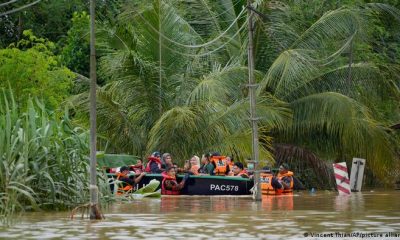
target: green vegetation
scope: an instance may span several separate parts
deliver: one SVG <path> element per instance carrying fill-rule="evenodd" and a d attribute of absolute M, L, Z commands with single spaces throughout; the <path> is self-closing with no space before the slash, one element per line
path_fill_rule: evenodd
<path fill-rule="evenodd" d="M 367 158 L 366 176 L 368 185 L 393 183 L 399 176 L 399 132 L 393 127 L 400 123 L 399 97 L 400 77 L 399 73 L 400 33 L 400 3 L 395 0 L 373 3 L 367 0 L 311 1 L 288 0 L 276 1 L 256 0 L 252 7 L 258 11 L 254 16 L 254 49 L 257 83 L 257 111 L 261 144 L 260 155 L 264 163 L 289 162 L 309 186 L 328 187 L 331 162 L 351 161 L 353 157 Z M 245 0 L 183 0 L 117 0 L 99 2 L 97 13 L 97 52 L 99 81 L 97 91 L 98 149 L 110 153 L 121 153 L 144 157 L 153 151 L 171 152 L 178 164 L 193 154 L 199 155 L 206 151 L 220 151 L 242 162 L 251 155 L 251 133 L 248 108 L 247 68 L 248 20 Z M 84 132 L 88 129 L 88 18 L 86 2 L 74 1 L 43 1 L 32 9 L 0 18 L 0 86 L 13 91 L 16 103 L 9 106 L 15 114 L 8 123 L 7 111 L 2 110 L 5 129 L 9 128 L 10 134 L 2 136 L 9 145 L 2 145 L 1 159 L 24 169 L 29 169 L 56 160 L 58 168 L 68 165 L 65 175 L 45 177 L 32 170 L 24 171 L 20 181 L 22 190 L 9 193 L 7 181 L 3 182 L 1 192 L 13 196 L 20 209 L 30 206 L 48 206 L 67 207 L 86 199 L 86 142 L 74 129 Z M 28 152 L 21 155 L 14 147 L 11 136 L 22 137 L 16 126 L 25 126 L 23 131 L 41 134 L 48 121 L 52 137 L 22 138 L 21 148 Z M 71 191 L 72 182 L 78 184 L 82 197 L 77 197 Z M 60 121 L 54 111 L 68 107 L 66 115 Z M 32 118 L 31 111 L 50 119 L 41 121 L 42 117 Z M 5 11 L 18 6 L 16 2 L 0 10 Z M 36 96 L 44 105 L 32 104 Z M 4 171 L 0 171 L 2 179 L 9 179 Z M 22 141 L 28 142 L 36 147 L 26 147 Z M 2 200 L 3 207 L 7 205 L 8 201 Z M 65 190 L 70 198 L 62 195 Z M 78 166 L 79 171 L 71 171 Z"/>
<path fill-rule="evenodd" d="M 36 100 L 28 99 L 26 110 L 22 110 L 14 100 L 12 93 L 2 90 L 0 103 L 0 161 L 0 222 L 10 220 L 9 216 L 16 212 L 35 209 L 44 209 L 55 210 L 66 209 L 85 202 L 89 200 L 88 151 L 88 131 L 71 125 L 70 120 L 65 116 L 60 120 L 46 110 L 43 104 Z M 102 192 L 108 194 L 107 189 L 108 185 L 100 178 L 99 180 Z"/>
<path fill-rule="evenodd" d="M 0 49 L 0 87 L 6 88 L 11 87 L 14 93 L 15 99 L 19 105 L 23 106 L 27 101 L 30 96 L 42 99 L 48 109 L 56 109 L 66 98 L 70 96 L 70 90 L 72 86 L 72 80 L 75 76 L 69 69 L 60 66 L 57 57 L 53 55 L 51 51 L 54 47 L 53 43 L 41 38 L 34 36 L 32 32 L 28 30 L 24 32 L 24 38 L 6 49 Z"/>

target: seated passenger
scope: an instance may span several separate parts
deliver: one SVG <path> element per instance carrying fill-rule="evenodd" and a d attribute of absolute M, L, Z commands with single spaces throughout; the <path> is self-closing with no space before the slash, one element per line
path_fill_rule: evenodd
<path fill-rule="evenodd" d="M 159 152 L 155 152 L 147 159 L 149 160 L 146 166 L 146 167 L 145 171 L 149 173 L 159 173 L 163 172 L 163 170 L 161 166 L 160 154 Z"/>
<path fill-rule="evenodd" d="M 162 169 L 166 169 L 174 166 L 174 164 L 172 160 L 172 157 L 170 153 L 164 153 L 162 156 Z"/>
<path fill-rule="evenodd" d="M 227 174 L 229 176 L 233 176 L 233 172 L 232 169 L 234 164 L 233 157 L 228 156 L 227 155 L 226 160 L 229 170 Z"/>
<path fill-rule="evenodd" d="M 189 174 L 185 174 L 185 175 L 182 181 L 178 184 L 176 178 L 176 171 L 174 167 L 171 167 L 167 169 L 167 171 L 162 173 L 163 178 L 161 186 L 161 193 L 164 195 L 178 195 L 180 194 L 180 190 L 184 187 L 186 181 L 189 177 Z"/>
<path fill-rule="evenodd" d="M 242 163 L 241 162 L 237 162 L 235 163 L 234 164 L 234 165 L 232 169 L 233 173 L 233 177 L 234 176 L 245 178 L 249 178 L 248 174 L 246 172 L 244 169 L 244 167 Z"/>
<path fill-rule="evenodd" d="M 202 164 L 198 170 L 199 174 L 204 175 L 214 175 L 214 166 L 210 161 L 210 154 L 204 154 L 201 160 Z"/>
<path fill-rule="evenodd" d="M 194 175 L 199 175 L 200 163 L 200 158 L 198 156 L 194 155 L 190 160 L 190 167 L 189 171 Z"/>
<path fill-rule="evenodd" d="M 129 168 L 129 170 L 135 172 L 135 174 L 139 174 L 145 171 L 145 169 L 143 163 L 141 159 L 138 159 L 135 165 L 131 165 Z"/>
<path fill-rule="evenodd" d="M 277 179 L 280 184 L 281 184 L 283 191 L 283 193 L 288 193 L 293 191 L 293 186 L 294 182 L 293 177 L 293 172 L 289 171 L 288 168 L 289 168 L 287 164 L 285 163 L 284 163 L 279 167 L 279 171 L 277 175 Z"/>
<path fill-rule="evenodd" d="M 124 183 L 122 188 L 119 188 L 117 192 L 117 194 L 121 194 L 125 192 L 131 191 L 135 190 L 134 189 L 135 184 L 139 183 L 141 179 L 145 176 L 145 173 L 143 172 L 138 176 L 133 178 L 133 179 L 129 177 L 129 172 L 130 174 L 129 168 L 126 166 L 122 166 L 119 173 L 117 173 L 117 180 L 121 181 Z"/>

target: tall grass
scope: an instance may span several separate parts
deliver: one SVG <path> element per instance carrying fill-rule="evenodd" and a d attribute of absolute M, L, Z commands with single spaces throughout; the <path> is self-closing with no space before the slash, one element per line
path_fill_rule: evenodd
<path fill-rule="evenodd" d="M 89 165 L 88 156 L 89 152 L 88 141 L 88 131 L 80 128 L 73 128 L 67 116 L 58 119 L 54 114 L 48 112 L 42 104 L 36 100 L 29 99 L 27 106 L 22 111 L 15 102 L 11 91 L 0 90 L 0 195 L 0 219 L 1 223 L 7 222 L 13 214 L 29 210 L 43 209 L 58 210 L 66 209 L 89 200 Z M 106 190 L 104 178 L 98 181 L 104 185 L 100 187 L 104 194 Z"/>

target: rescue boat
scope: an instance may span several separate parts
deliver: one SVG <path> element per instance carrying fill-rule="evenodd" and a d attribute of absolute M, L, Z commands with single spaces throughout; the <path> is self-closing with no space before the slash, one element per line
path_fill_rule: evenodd
<path fill-rule="evenodd" d="M 250 189 L 254 186 L 254 181 L 246 178 L 223 176 L 195 175 L 191 175 L 187 181 L 184 188 L 181 191 L 181 195 L 247 195 L 251 194 Z M 116 178 L 115 167 L 118 166 L 130 166 L 135 164 L 138 157 L 130 155 L 106 154 L 98 154 L 97 157 L 98 166 L 104 169 L 109 178 Z M 161 174 L 151 174 L 147 173 L 135 187 L 137 189 L 147 185 L 153 178 L 161 182 L 163 178 Z M 182 179 L 183 175 L 178 175 L 177 180 L 179 183 Z M 129 176 L 134 177 L 134 172 Z"/>

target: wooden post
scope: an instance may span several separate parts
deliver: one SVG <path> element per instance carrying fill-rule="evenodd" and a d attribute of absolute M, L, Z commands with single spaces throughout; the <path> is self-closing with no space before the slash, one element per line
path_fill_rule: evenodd
<path fill-rule="evenodd" d="M 254 73 L 254 68 L 253 45 L 253 13 L 251 9 L 251 0 L 248 0 L 247 3 L 248 7 L 247 11 L 248 17 L 248 35 L 249 39 L 248 46 L 248 64 L 249 82 L 248 87 L 249 85 L 250 107 L 250 119 L 252 127 L 252 159 L 255 164 L 254 179 L 254 184 L 256 187 L 256 193 L 255 200 L 260 202 L 261 198 L 261 187 L 259 183 L 260 181 L 260 174 L 258 170 L 259 168 L 258 164 L 259 160 L 259 150 L 258 129 L 258 125 L 257 123 L 258 119 L 256 116 L 256 89 L 258 85 L 255 84 Z"/>
<path fill-rule="evenodd" d="M 95 40 L 95 0 L 90 0 L 90 80 L 91 78 L 90 85 L 90 187 L 89 185 L 90 193 L 90 219 L 98 219 L 102 217 L 98 213 L 98 198 L 97 175 L 96 177 L 97 172 L 96 167 L 97 163 L 96 156 L 96 63 Z"/>

